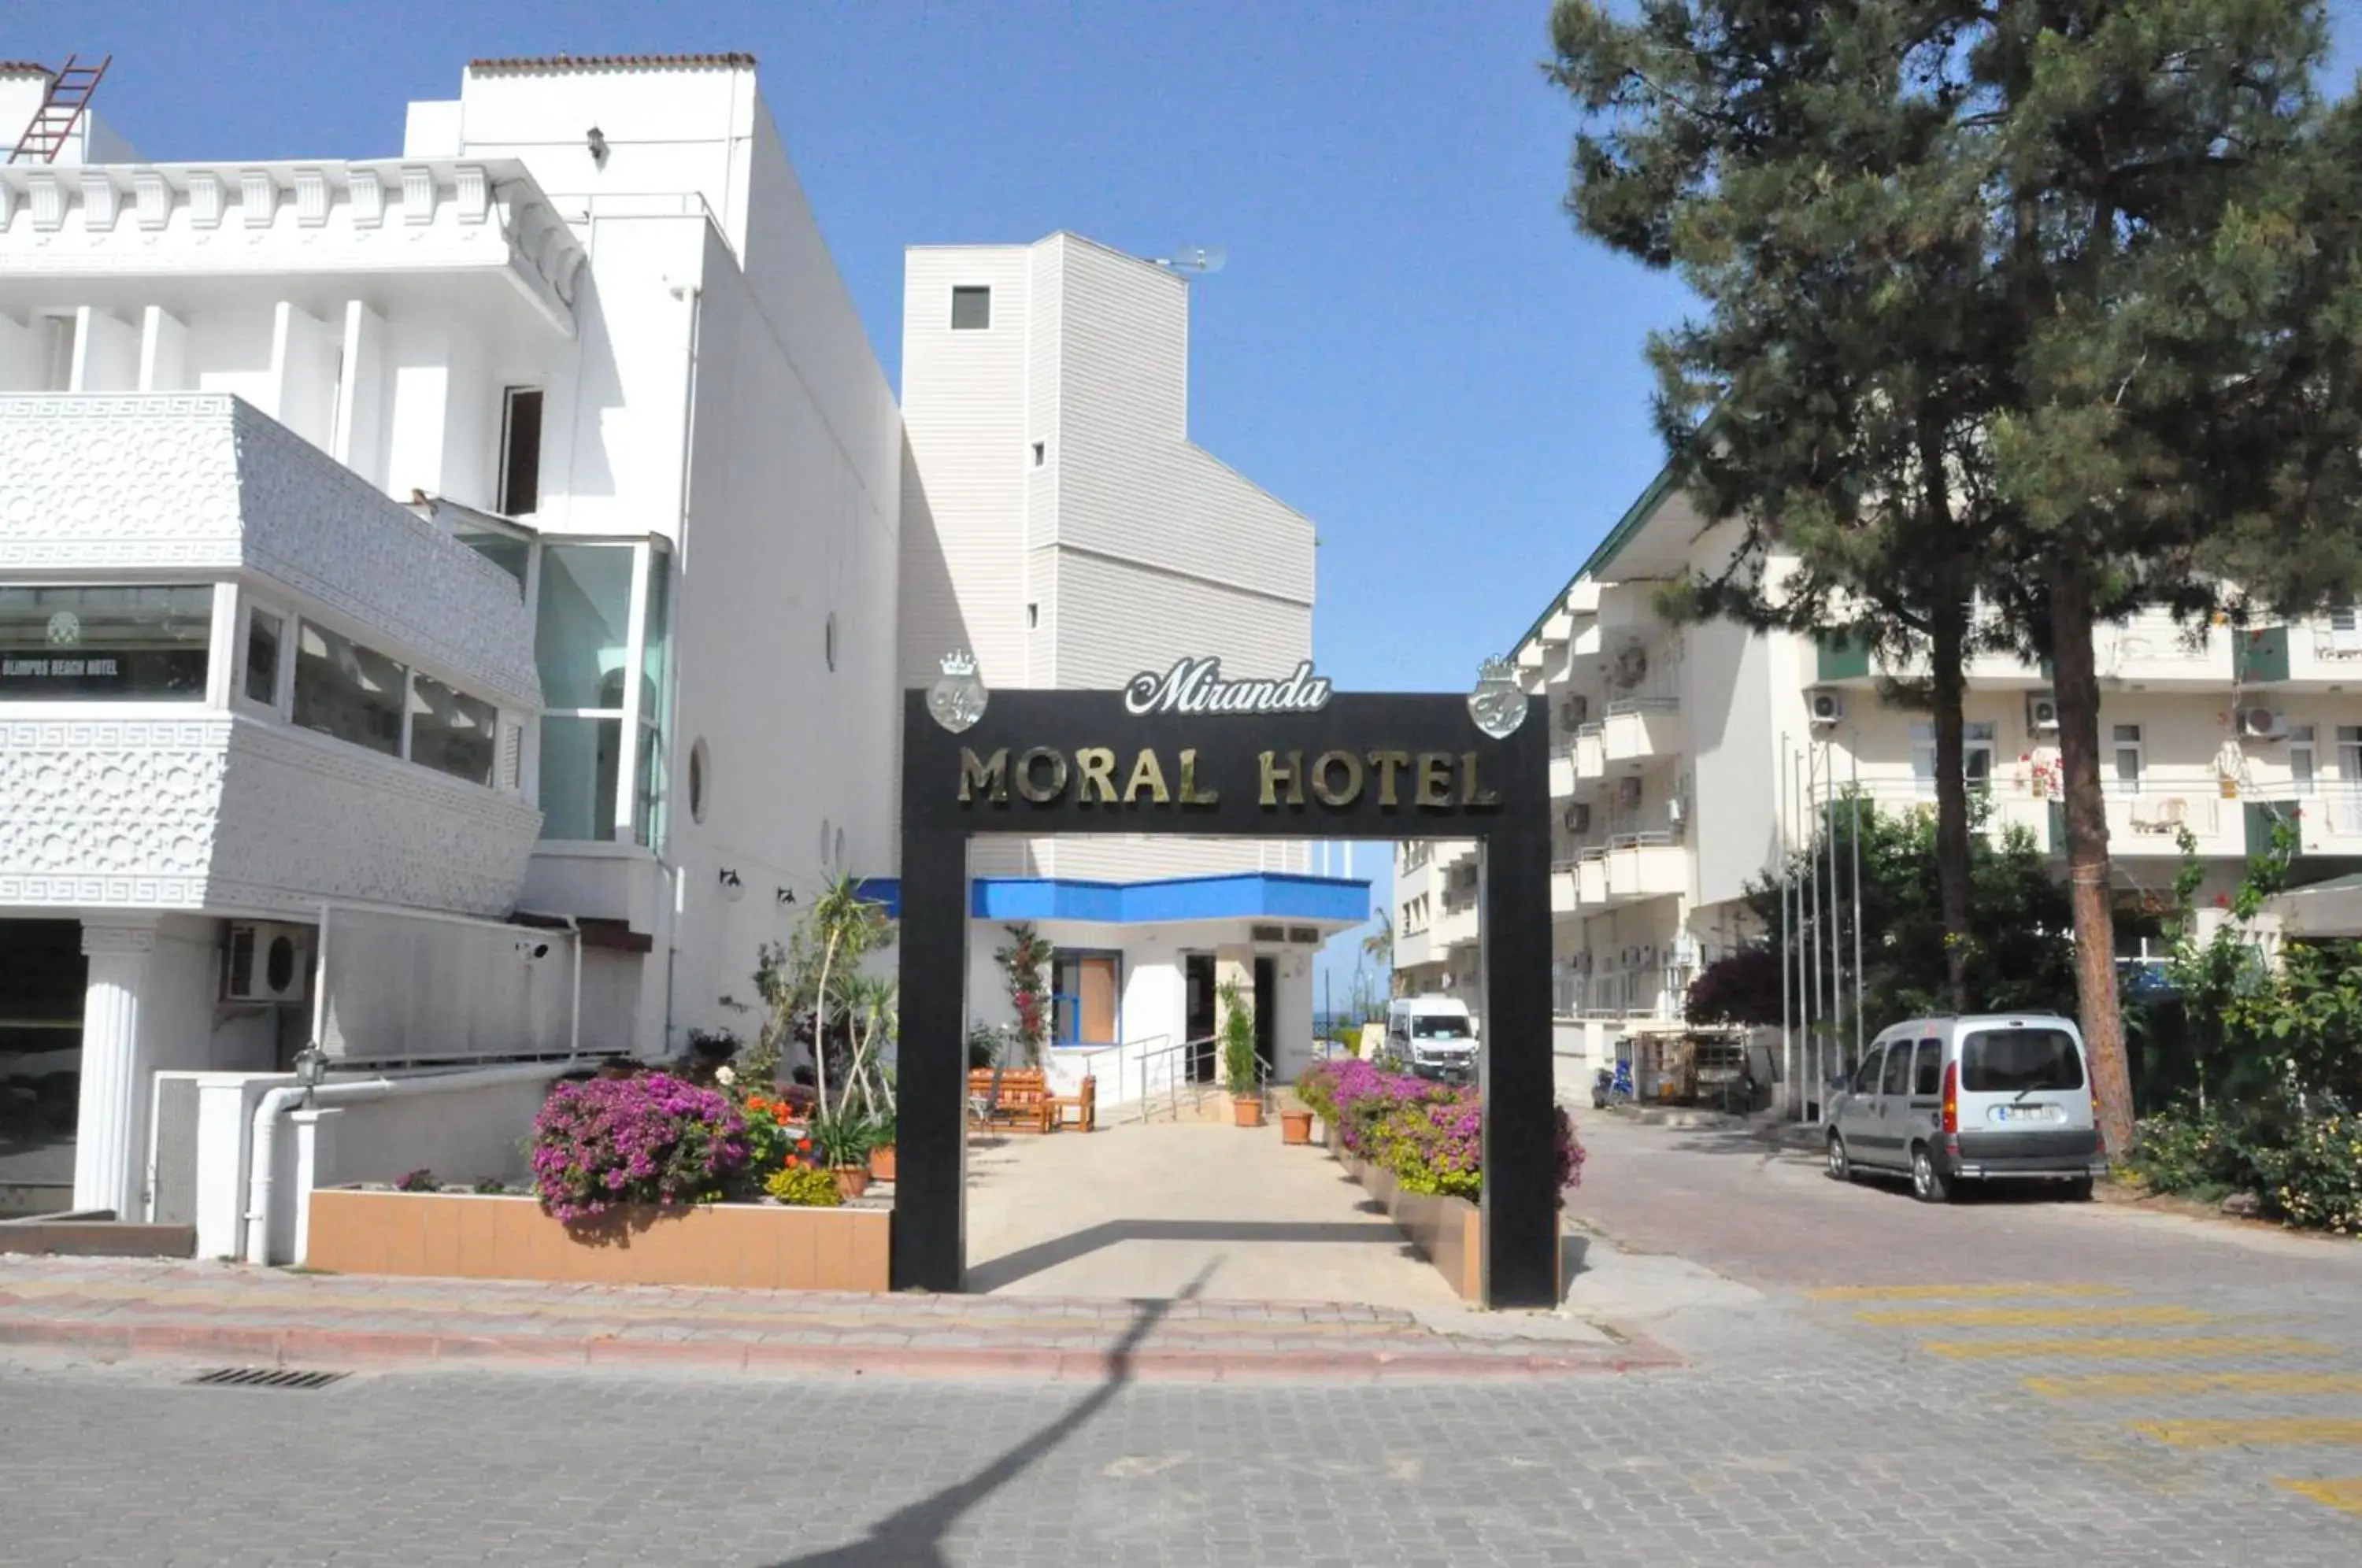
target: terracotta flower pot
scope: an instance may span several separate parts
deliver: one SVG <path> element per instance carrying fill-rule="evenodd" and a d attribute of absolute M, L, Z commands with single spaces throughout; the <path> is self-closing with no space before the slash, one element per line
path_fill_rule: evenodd
<path fill-rule="evenodd" d="M 1233 1098 L 1234 1126 L 1244 1128 L 1254 1128 L 1264 1125 L 1264 1109 L 1260 1098 L 1242 1096 Z"/>
<path fill-rule="evenodd" d="M 1282 1112 L 1281 1119 L 1284 1144 L 1305 1145 L 1311 1142 L 1312 1113 L 1308 1110 L 1286 1110 Z"/>
<path fill-rule="evenodd" d="M 871 1178 L 871 1173 L 866 1166 L 858 1165 L 834 1166 L 832 1173 L 840 1194 L 847 1199 L 860 1197 L 867 1190 Z"/>
<path fill-rule="evenodd" d="M 876 1181 L 889 1182 L 896 1180 L 896 1147 L 889 1143 L 872 1148 L 868 1155 L 868 1174 Z"/>

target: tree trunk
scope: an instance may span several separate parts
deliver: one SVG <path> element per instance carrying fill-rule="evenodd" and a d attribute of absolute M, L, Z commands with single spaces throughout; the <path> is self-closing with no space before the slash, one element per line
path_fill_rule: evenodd
<path fill-rule="evenodd" d="M 1968 792 L 1964 766 L 1964 702 L 1968 608 L 1946 583 L 1930 613 L 1932 698 L 1937 813 L 1936 847 L 1939 898 L 1944 933 L 1948 999 L 1951 1010 L 1963 1014 L 1970 1010 L 1966 975 L 1970 946 L 1975 935 Z"/>
<path fill-rule="evenodd" d="M 2081 1025 L 2091 1064 L 2095 1104 L 2109 1155 L 2119 1158 L 2129 1148 L 2133 1120 L 2129 1077 L 2116 984 L 2105 801 L 2100 769 L 2099 726 L 2100 692 L 2095 668 L 2091 583 L 2078 564 L 2063 560 L 2053 567 L 2050 586 L 2052 645 Z"/>

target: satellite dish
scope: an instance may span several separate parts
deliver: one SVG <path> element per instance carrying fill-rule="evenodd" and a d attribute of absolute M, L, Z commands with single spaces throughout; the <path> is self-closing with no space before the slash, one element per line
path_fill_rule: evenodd
<path fill-rule="evenodd" d="M 1227 262 L 1227 252 L 1224 247 L 1190 246 L 1179 248 L 1172 257 L 1156 259 L 1155 264 L 1173 271 L 1203 275 L 1220 271 Z"/>

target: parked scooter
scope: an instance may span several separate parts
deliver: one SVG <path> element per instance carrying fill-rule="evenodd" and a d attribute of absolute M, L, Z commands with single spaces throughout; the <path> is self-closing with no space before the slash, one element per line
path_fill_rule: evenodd
<path fill-rule="evenodd" d="M 1637 1099 L 1629 1062 L 1619 1060 L 1612 1073 L 1606 1067 L 1595 1069 L 1593 1088 L 1593 1101 L 1595 1109 L 1605 1109 L 1615 1101 L 1633 1102 Z"/>

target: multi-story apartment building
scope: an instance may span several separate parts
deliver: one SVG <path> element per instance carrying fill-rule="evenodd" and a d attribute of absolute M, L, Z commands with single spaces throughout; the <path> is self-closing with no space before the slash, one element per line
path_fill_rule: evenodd
<path fill-rule="evenodd" d="M 1553 955 L 1562 1093 L 1634 1039 L 1681 1028 L 1683 996 L 1699 968 L 1743 942 L 1765 938 L 1744 902 L 1749 883 L 1775 873 L 1786 851 L 1811 840 L 1816 815 L 1851 790 L 1885 810 L 1935 808 L 1934 740 L 1927 717 L 1882 700 L 1881 678 L 1905 675 L 1838 641 L 1752 632 L 1732 624 L 1670 624 L 1653 608 L 1663 584 L 1727 561 L 1734 530 L 1706 527 L 1683 493 L 1661 480 L 1629 508 L 1516 644 L 1514 658 L 1529 690 L 1546 696 L 1554 736 Z M 2180 626 L 2158 613 L 2099 630 L 2095 650 L 2104 691 L 2101 736 L 2114 875 L 2130 913 L 2148 894 L 2170 893 L 2187 829 L 2206 867 L 2205 898 L 2229 889 L 2279 820 L 2297 821 L 2307 858 L 2362 856 L 2362 634 L 2352 613 L 2311 623 L 2240 630 L 2225 625 Z M 1988 832 L 2022 828 L 2054 855 L 2064 854 L 2054 708 L 2043 669 L 2007 655 L 1981 655 L 1970 662 L 1965 771 L 1991 801 Z M 2139 956 L 2149 927 L 2131 918 L 2119 932 L 2124 955 Z M 1429 897 L 1425 881 L 1397 888 L 1398 927 L 1416 920 L 1404 897 Z M 1455 867 L 1440 849 L 1426 878 L 1446 885 Z"/>
<path fill-rule="evenodd" d="M 906 259 L 902 392 L 907 441 L 900 646 L 904 686 L 928 686 L 947 652 L 971 651 L 987 687 L 1111 690 L 1189 655 L 1219 657 L 1227 678 L 1284 677 L 1310 657 L 1315 546 L 1311 523 L 1189 440 L 1187 422 L 1189 282 L 1175 271 L 1062 232 L 1028 245 L 918 247 Z M 979 1021 L 1003 1021 L 1010 1009 L 992 955 L 1010 922 L 1032 922 L 1055 947 L 1053 1071 L 1062 1082 L 1095 1073 L 1103 1100 L 1181 1074 L 1210 1080 L 1214 1028 L 1218 966 L 1231 966 L 1252 995 L 1267 1056 L 1284 1074 L 1310 1046 L 1313 951 L 1330 935 L 1367 918 L 1366 884 L 1308 875 L 1308 846 L 1291 842 L 1080 836 L 977 843 L 968 1000 Z"/>

